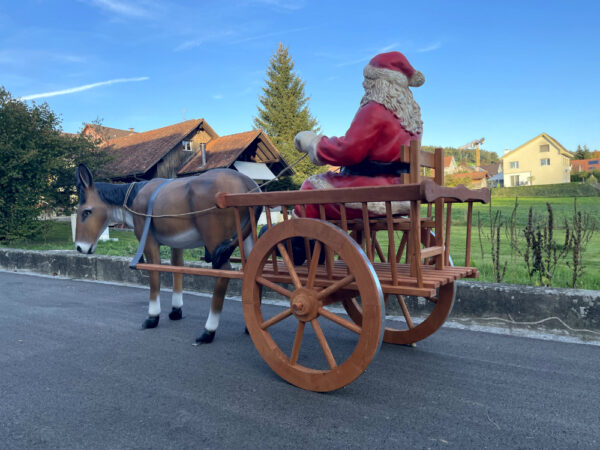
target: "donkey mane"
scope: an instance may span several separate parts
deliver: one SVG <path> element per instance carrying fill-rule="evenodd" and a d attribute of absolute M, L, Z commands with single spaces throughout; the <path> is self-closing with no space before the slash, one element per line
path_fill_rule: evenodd
<path fill-rule="evenodd" d="M 116 184 L 97 182 L 94 185 L 102 201 L 110 205 L 117 206 L 122 206 L 124 202 L 127 192 L 130 186 L 130 183 L 124 184 Z M 129 194 L 127 201 L 127 206 L 131 206 L 132 202 L 140 191 L 149 181 L 138 181 L 140 182 L 135 182 Z M 77 188 L 79 195 L 79 203 L 82 204 L 86 202 L 85 191 L 79 181 L 77 184 Z"/>

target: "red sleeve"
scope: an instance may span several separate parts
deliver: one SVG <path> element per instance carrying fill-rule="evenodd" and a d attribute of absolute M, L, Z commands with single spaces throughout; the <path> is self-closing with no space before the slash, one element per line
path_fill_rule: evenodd
<path fill-rule="evenodd" d="M 390 113 L 382 107 L 378 108 L 376 103 L 371 102 L 360 108 L 356 114 L 345 136 L 341 137 L 323 137 L 319 142 L 317 146 L 317 154 L 320 160 L 328 164 L 336 166 L 350 166 L 358 163 L 366 159 L 377 143 L 382 128 L 387 120 L 382 115 Z"/>

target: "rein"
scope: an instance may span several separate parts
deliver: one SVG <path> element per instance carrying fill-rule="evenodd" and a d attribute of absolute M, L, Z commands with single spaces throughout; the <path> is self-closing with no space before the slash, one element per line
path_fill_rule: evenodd
<path fill-rule="evenodd" d="M 128 199 L 132 189 L 136 182 L 130 183 L 123 202 L 122 208 L 131 213 L 140 216 L 148 218 L 161 218 L 176 217 L 205 214 L 218 208 L 214 206 L 200 210 L 183 213 L 159 215 L 152 215 L 152 206 L 155 198 L 158 192 L 166 183 L 175 180 L 173 179 L 169 179 L 160 184 L 153 193 L 148 206 L 148 212 L 146 213 L 139 212 L 132 209 L 127 206 Z M 248 193 L 254 192 L 270 184 L 275 181 L 277 181 L 282 174 L 295 166 L 305 158 L 309 154 L 304 154 L 293 163 L 281 171 L 272 179 L 252 189 Z"/>

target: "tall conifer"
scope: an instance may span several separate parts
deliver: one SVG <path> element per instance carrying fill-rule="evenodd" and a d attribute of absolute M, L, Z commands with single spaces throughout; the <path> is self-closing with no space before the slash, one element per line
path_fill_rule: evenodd
<path fill-rule="evenodd" d="M 302 154 L 296 151 L 293 144 L 294 138 L 298 132 L 308 130 L 319 132 L 317 120 L 310 114 L 307 103 L 309 99 L 305 95 L 303 82 L 294 71 L 294 64 L 287 47 L 280 43 L 279 47 L 271 59 L 270 64 L 266 72 L 266 85 L 263 89 L 263 95 L 259 97 L 258 113 L 254 120 L 254 126 L 264 130 L 273 141 L 289 164 L 297 160 Z M 306 159 L 294 168 L 297 175 L 293 177 L 293 183 L 296 187 L 308 176 L 321 170 Z"/>

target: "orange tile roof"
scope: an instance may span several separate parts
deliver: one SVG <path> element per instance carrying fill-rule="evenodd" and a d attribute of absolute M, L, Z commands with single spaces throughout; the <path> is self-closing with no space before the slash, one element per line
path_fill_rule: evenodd
<path fill-rule="evenodd" d="M 213 139 L 206 144 L 206 165 L 202 167 L 202 156 L 200 151 L 187 163 L 178 171 L 178 175 L 191 174 L 210 169 L 228 167 L 235 162 L 238 157 L 262 132 L 260 129 L 220 137 Z"/>
<path fill-rule="evenodd" d="M 444 156 L 444 167 L 446 167 L 446 168 L 450 166 L 453 158 L 453 156 L 451 155 L 447 156 Z"/>
<path fill-rule="evenodd" d="M 203 119 L 195 119 L 182 122 L 169 126 L 140 133 L 136 133 L 112 140 L 108 144 L 107 149 L 114 158 L 107 167 L 108 173 L 113 177 L 121 177 L 144 174 L 186 137 L 201 125 L 211 136 L 218 136 Z"/>
<path fill-rule="evenodd" d="M 101 125 L 87 123 L 82 131 L 85 132 L 86 128 L 89 128 L 96 132 L 101 138 L 107 141 L 137 133 L 133 129 L 129 130 L 125 130 L 103 126 Z"/>
<path fill-rule="evenodd" d="M 469 178 L 474 181 L 482 180 L 483 179 L 489 177 L 489 175 L 487 171 L 483 170 L 484 171 L 467 172 L 457 173 L 450 175 L 451 177 L 464 178 Z"/>

